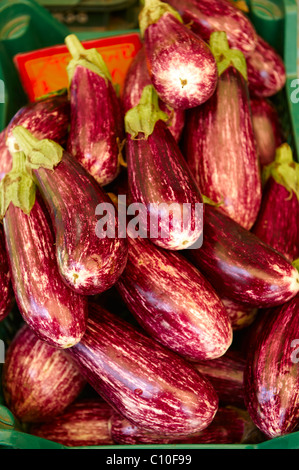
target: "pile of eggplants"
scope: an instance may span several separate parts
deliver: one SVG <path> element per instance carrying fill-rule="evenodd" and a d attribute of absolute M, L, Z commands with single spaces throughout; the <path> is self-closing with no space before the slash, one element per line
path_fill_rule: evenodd
<path fill-rule="evenodd" d="M 69 86 L 22 107 L 0 134 L 0 323 L 11 313 L 20 317 L 21 327 L 9 345 L 2 375 L 3 398 L 22 430 L 67 447 L 148 444 L 254 444 L 297 431 L 299 423 L 299 166 L 292 148 L 287 141 L 274 98 L 284 89 L 286 74 L 282 58 L 256 31 L 247 14 L 227 0 L 144 0 L 139 17 L 141 47 L 131 61 L 121 94 L 100 52 L 82 44 L 73 33 L 64 39 L 71 55 L 67 68 Z M 181 219 L 186 205 L 191 209 L 187 226 Z"/>

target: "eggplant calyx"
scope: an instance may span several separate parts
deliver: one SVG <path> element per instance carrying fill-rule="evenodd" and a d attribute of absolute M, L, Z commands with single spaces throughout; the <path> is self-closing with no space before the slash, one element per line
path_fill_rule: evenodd
<path fill-rule="evenodd" d="M 218 207 L 222 205 L 224 202 L 223 200 L 217 203 L 212 200 L 206 196 L 202 194 L 202 197 L 203 203 L 214 206 L 214 207 Z"/>
<path fill-rule="evenodd" d="M 161 0 L 145 0 L 144 5 L 139 15 L 139 26 L 142 39 L 146 30 L 148 26 L 157 22 L 165 13 L 169 13 L 173 15 L 179 22 L 183 23 L 182 18 L 178 12 L 168 4 L 160 1 Z"/>
<path fill-rule="evenodd" d="M 138 135 L 140 133 L 144 134 L 144 139 L 147 140 L 148 136 L 153 133 L 156 122 L 160 120 L 167 122 L 170 117 L 159 108 L 159 99 L 153 85 L 148 85 L 143 88 L 142 95 L 138 104 L 125 113 L 125 131 L 130 134 L 132 139 L 135 139 Z"/>
<path fill-rule="evenodd" d="M 211 51 L 215 58 L 217 65 L 218 73 L 218 77 L 227 69 L 232 65 L 244 78 L 247 82 L 247 67 L 246 60 L 244 54 L 240 50 L 236 49 L 231 49 L 228 42 L 226 33 L 221 31 L 219 33 L 218 31 L 211 34 L 209 44 Z"/>
<path fill-rule="evenodd" d="M 88 69 L 102 77 L 107 81 L 108 79 L 112 84 L 112 78 L 106 64 L 101 55 L 95 48 L 89 49 L 85 49 L 82 44 L 79 40 L 76 35 L 70 33 L 65 39 L 65 43 L 72 57 L 67 67 L 67 71 L 69 83 L 71 83 L 76 67 L 80 65 Z"/>
<path fill-rule="evenodd" d="M 292 262 L 292 264 L 297 270 L 298 272 L 299 270 L 299 258 L 295 260 Z"/>
<path fill-rule="evenodd" d="M 24 152 L 17 152 L 12 155 L 13 161 L 13 165 L 11 171 L 5 175 L 0 184 L 0 219 L 3 219 L 8 208 L 11 202 L 16 207 L 20 208 L 25 214 L 29 214 L 35 202 L 36 186 L 33 180 L 33 178 L 30 172 L 27 168 L 26 161 L 26 157 Z"/>
<path fill-rule="evenodd" d="M 262 174 L 263 186 L 271 176 L 279 184 L 285 187 L 290 194 L 290 198 L 292 198 L 294 192 L 299 202 L 299 164 L 294 161 L 291 147 L 286 143 L 284 143 L 276 149 L 275 159 L 269 165 L 265 166 Z"/>
<path fill-rule="evenodd" d="M 49 139 L 44 139 L 40 140 L 33 136 L 28 130 L 21 126 L 16 126 L 12 131 L 17 143 L 26 156 L 27 164 L 31 169 L 37 169 L 41 167 L 52 170 L 61 161 L 63 154 L 63 148 L 55 142 Z"/>

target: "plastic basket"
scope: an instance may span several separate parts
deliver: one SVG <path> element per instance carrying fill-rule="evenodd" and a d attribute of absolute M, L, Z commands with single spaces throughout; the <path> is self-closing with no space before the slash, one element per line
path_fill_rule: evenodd
<path fill-rule="evenodd" d="M 4 103 L 0 103 L 0 130 L 6 126 L 12 116 L 28 99 L 21 84 L 14 60 L 16 54 L 27 52 L 56 45 L 63 45 L 64 37 L 70 33 L 68 29 L 53 18 L 50 13 L 37 3 L 29 0 L 1 0 L 0 5 L 0 78 L 5 84 Z M 248 5 L 250 9 L 250 16 L 259 34 L 278 50 L 284 59 L 287 73 L 287 80 L 285 88 L 275 97 L 276 105 L 280 107 L 283 117 L 283 123 L 295 155 L 298 160 L 299 150 L 299 91 L 296 94 L 296 86 L 299 90 L 299 80 L 297 81 L 297 9 L 296 0 L 248 0 Z M 33 436 L 21 430 L 14 417 L 4 404 L 0 386 L 0 448 L 27 449 L 63 449 L 63 445 Z M 176 445 L 132 446 L 96 446 L 92 449 L 217 449 L 299 449 L 299 431 L 288 435 L 269 440 L 259 444 L 211 445 Z M 14 311 L 0 325 L 0 338 L 7 348 L 18 327 Z M 113 37 L 114 42 L 116 37 L 122 38 L 136 32 L 132 31 L 122 31 L 102 34 L 88 31 L 78 34 L 80 40 L 87 40 Z"/>

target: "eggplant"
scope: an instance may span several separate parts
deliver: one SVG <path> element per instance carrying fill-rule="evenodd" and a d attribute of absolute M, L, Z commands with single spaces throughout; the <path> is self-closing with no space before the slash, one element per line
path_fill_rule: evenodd
<path fill-rule="evenodd" d="M 252 97 L 250 100 L 250 104 L 252 115 L 253 128 L 256 141 L 258 155 L 260 164 L 262 168 L 274 161 L 276 149 L 283 143 L 283 133 L 277 110 L 271 102 L 266 98 L 256 98 Z"/>
<path fill-rule="evenodd" d="M 255 425 L 268 437 L 272 438 L 290 433 L 295 430 L 298 425 L 299 415 L 299 379 L 298 356 L 299 320 L 299 294 L 281 306 L 268 310 L 263 314 L 262 321 L 256 340 L 248 352 L 246 366 L 244 372 L 244 396 L 246 407 Z"/>
<path fill-rule="evenodd" d="M 172 250 L 178 250 L 186 248 L 195 243 L 201 243 L 203 217 L 202 212 L 203 207 L 201 194 L 176 141 L 164 122 L 169 117 L 159 109 L 158 98 L 153 86 L 149 85 L 144 87 L 141 98 L 138 105 L 127 112 L 125 116 L 125 126 L 127 137 L 125 150 L 126 154 L 130 199 L 135 205 L 130 208 L 131 212 L 136 207 L 139 211 L 138 218 L 139 228 L 138 233 L 142 238 L 149 237 L 153 243 L 160 247 Z"/>
<path fill-rule="evenodd" d="M 200 105 L 209 99 L 215 91 L 217 80 L 217 68 L 215 60 L 208 46 L 199 36 L 195 34 L 184 24 L 178 12 L 167 4 L 156 0 L 145 0 L 144 5 L 139 15 L 139 25 L 145 49 L 147 65 L 151 80 L 161 100 L 173 108 L 184 110 Z"/>
<path fill-rule="evenodd" d="M 213 32 L 218 32 L 222 31 L 226 33 L 230 47 L 239 50 L 247 57 L 254 51 L 257 41 L 257 34 L 253 25 L 249 18 L 240 10 L 226 0 L 164 0 L 179 12 L 185 24 L 188 24 L 192 31 L 198 35 L 208 43 Z"/>
<path fill-rule="evenodd" d="M 37 141 L 25 128 L 19 127 L 14 130 L 15 136 L 27 155 L 27 165 L 31 168 L 40 193 L 47 206 L 55 232 L 56 255 L 59 271 L 66 284 L 75 292 L 82 295 L 94 295 L 108 289 L 115 283 L 125 267 L 128 249 L 126 238 L 120 232 L 118 217 L 109 197 L 91 175 L 84 169 L 82 165 L 60 146 L 50 140 Z M 97 215 L 103 215 L 105 210 L 108 214 L 104 221 L 107 225 L 107 231 L 101 225 L 101 220 L 97 221 Z"/>
<path fill-rule="evenodd" d="M 187 361 L 158 343 L 140 329 L 134 327 L 125 321 L 103 309 L 90 301 L 88 325 L 85 335 L 81 341 L 67 352 L 80 368 L 82 374 L 99 395 L 119 413 L 135 425 L 143 427 L 149 431 L 175 437 L 183 435 L 196 433 L 208 426 L 213 419 L 218 407 L 218 397 L 210 382 L 205 378 Z"/>
<path fill-rule="evenodd" d="M 4 131 L 0 139 L 0 180 L 12 169 L 12 154 L 20 150 L 18 145 L 13 135 L 13 129 L 17 126 L 22 126 L 30 131 L 36 138 L 41 139 L 48 138 L 55 141 L 64 147 L 66 145 L 70 119 L 70 106 L 66 90 L 64 89 L 45 96 L 34 102 L 26 104 L 15 114 Z"/>
<path fill-rule="evenodd" d="M 221 300 L 224 305 L 229 317 L 233 330 L 234 331 L 240 330 L 245 328 L 252 324 L 255 319 L 258 312 L 258 309 L 249 305 L 244 304 L 235 300 L 230 299 L 226 297 L 221 296 Z"/>
<path fill-rule="evenodd" d="M 14 295 L 11 282 L 11 278 L 9 266 L 8 258 L 6 250 L 5 241 L 3 230 L 0 225 L 0 322 L 4 320 L 10 312 L 13 305 L 14 299 Z"/>
<path fill-rule="evenodd" d="M 129 245 L 128 261 L 125 269 L 116 286 L 128 308 L 145 331 L 162 344 L 187 359 L 194 360 L 205 360 L 215 358 L 224 354 L 231 344 L 232 340 L 232 329 L 228 315 L 221 301 L 212 287 L 201 274 L 180 254 L 158 248 L 151 241 L 140 238 L 135 239 L 128 237 Z"/>
<path fill-rule="evenodd" d="M 121 144 L 124 138 L 123 119 L 119 98 L 113 85 L 111 76 L 103 59 L 99 52 L 95 49 L 86 50 L 75 35 L 71 34 L 64 39 L 72 58 L 67 67 L 69 83 L 70 105 L 71 109 L 70 116 L 70 127 L 66 149 L 95 179 L 102 187 L 110 183 L 118 176 L 120 169 L 119 156 Z"/>
<path fill-rule="evenodd" d="M 265 167 L 264 174 L 265 185 L 263 191 L 262 204 L 256 221 L 252 230 L 255 235 L 279 252 L 292 262 L 299 257 L 299 164 L 294 161 L 291 148 L 286 142 L 277 148 L 275 159 L 272 163 Z"/>
<path fill-rule="evenodd" d="M 211 50 L 215 55 L 220 74 L 215 94 L 205 104 L 188 111 L 184 131 L 182 149 L 184 155 L 199 187 L 201 193 L 220 205 L 220 209 L 245 228 L 250 230 L 256 219 L 261 201 L 261 177 L 251 115 L 249 97 L 246 76 L 246 65 L 244 57 L 240 51 L 229 49 L 225 33 L 212 33 L 210 42 Z"/>
<path fill-rule="evenodd" d="M 162 444 L 183 444 L 187 445 L 194 444 L 233 444 L 258 443 L 266 439 L 254 424 L 246 410 L 228 406 L 226 407 L 220 407 L 217 412 L 214 419 L 208 427 L 192 437 L 185 437 L 181 439 L 171 439 L 167 437 L 146 432 L 143 428 L 139 428 L 118 414 L 114 413 L 111 418 L 111 435 L 116 443 L 121 445 Z"/>
<path fill-rule="evenodd" d="M 42 422 L 50 420 L 61 413 L 79 396 L 86 384 L 85 380 L 74 363 L 66 354 L 64 350 L 54 348 L 38 338 L 28 325 L 24 324 L 18 331 L 7 349 L 5 361 L 3 368 L 2 378 L 3 392 L 6 405 L 17 419 L 24 423 Z"/>
<path fill-rule="evenodd" d="M 251 96 L 267 98 L 276 94 L 285 87 L 286 77 L 286 72 L 283 60 L 273 47 L 268 44 L 261 36 L 258 36 L 258 40 L 254 50 L 246 60 L 247 64 L 248 81 L 248 85 Z"/>
<path fill-rule="evenodd" d="M 243 354 L 239 350 L 229 349 L 224 355 L 216 359 L 197 361 L 194 365 L 199 372 L 209 379 L 209 380 L 213 385 L 219 398 L 219 402 L 220 406 L 234 406 L 245 409 L 244 396 L 244 387 L 243 382 L 246 360 Z"/>
<path fill-rule="evenodd" d="M 109 405 L 99 398 L 79 398 L 71 404 L 59 415 L 53 418 L 51 421 L 43 423 L 36 423 L 30 426 L 29 430 L 30 434 L 59 443 L 67 447 L 110 445 L 114 443 L 110 435 L 109 425 L 109 421 L 112 415 L 113 410 Z"/>
<path fill-rule="evenodd" d="M 138 105 L 139 102 L 142 95 L 142 92 L 145 86 L 151 85 L 151 81 L 147 67 L 144 45 L 137 53 L 132 62 L 126 75 L 122 97 L 122 103 L 124 114 L 132 108 Z M 169 116 L 167 123 L 168 128 L 177 142 L 179 142 L 185 122 L 185 111 L 178 109 L 174 109 L 164 103 L 163 101 L 159 100 L 159 106 L 161 110 Z"/>
<path fill-rule="evenodd" d="M 254 234 L 241 226 L 214 206 L 206 203 L 204 212 L 205 216 L 203 244 L 200 248 L 187 250 L 187 255 L 190 260 L 206 277 L 219 295 L 256 307 L 263 308 L 271 307 L 285 303 L 296 295 L 299 290 L 299 274 L 296 268 L 281 254 L 262 241 Z"/>

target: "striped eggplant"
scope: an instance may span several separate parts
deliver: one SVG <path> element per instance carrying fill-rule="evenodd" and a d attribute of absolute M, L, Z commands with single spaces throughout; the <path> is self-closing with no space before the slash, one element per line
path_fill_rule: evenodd
<path fill-rule="evenodd" d="M 138 104 L 142 95 L 143 88 L 146 86 L 151 85 L 151 80 L 147 68 L 145 51 L 144 47 L 142 47 L 137 53 L 132 62 L 126 75 L 122 97 L 122 104 L 124 112 L 125 113 Z M 169 129 L 177 142 L 179 142 L 185 122 L 185 111 L 178 109 L 174 109 L 164 103 L 163 101 L 159 100 L 159 106 L 161 110 L 169 116 L 167 123 Z"/>
<path fill-rule="evenodd" d="M 184 24 L 178 12 L 169 5 L 158 0 L 145 0 L 144 5 L 139 15 L 139 25 L 144 44 L 148 69 L 151 80 L 161 100 L 173 108 L 183 110 L 200 105 L 209 99 L 215 91 L 217 80 L 217 68 L 215 60 L 208 46 L 199 36 L 195 34 Z"/>
<path fill-rule="evenodd" d="M 299 257 L 299 163 L 294 161 L 291 148 L 286 142 L 277 148 L 275 160 L 264 169 L 264 175 L 265 185 L 263 191 L 262 204 L 256 221 L 252 230 L 259 238 L 282 254 L 292 262 Z"/>
<path fill-rule="evenodd" d="M 276 306 L 284 303 L 295 296 L 299 290 L 299 274 L 297 270 L 285 257 L 263 242 L 253 233 L 245 229 L 214 206 L 206 203 L 204 212 L 205 216 L 204 235 L 203 245 L 197 249 L 189 249 L 186 254 L 193 263 L 207 278 L 220 296 L 224 296 L 243 303 L 262 308 Z"/>
<path fill-rule="evenodd" d="M 220 74 L 216 92 L 205 104 L 188 111 L 184 131 L 182 149 L 186 159 L 200 189 L 203 194 L 217 203 L 221 202 L 220 209 L 245 228 L 250 229 L 255 221 L 261 202 L 261 179 L 252 121 L 246 76 L 246 65 L 244 57 L 240 51 L 229 49 L 225 33 L 212 33 L 210 43 L 212 51 L 215 55 Z"/>
<path fill-rule="evenodd" d="M 90 173 L 101 186 L 105 186 L 116 178 L 120 170 L 119 158 L 120 146 L 124 138 L 123 117 L 118 96 L 112 82 L 112 78 L 102 57 L 96 49 L 85 49 L 76 36 L 72 33 L 64 39 L 72 58 L 67 67 L 69 82 L 70 105 L 71 109 L 70 128 L 67 145 L 67 151 L 78 160 L 83 167 Z"/>
<path fill-rule="evenodd" d="M 109 422 L 113 412 L 113 409 L 101 399 L 93 398 L 78 398 L 64 410 L 65 411 L 48 422 L 42 423 L 36 423 L 29 427 L 30 434 L 59 443 L 67 447 L 110 445 L 114 443 L 110 435 Z"/>
<path fill-rule="evenodd" d="M 257 35 L 254 26 L 245 14 L 226 0 L 164 0 L 179 12 L 185 24 L 188 24 L 192 31 L 200 36 L 204 41 L 209 42 L 212 33 L 222 31 L 227 34 L 228 41 L 231 48 L 238 49 L 243 53 L 245 57 L 249 56 L 254 50 L 257 42 Z"/>
<path fill-rule="evenodd" d="M 186 248 L 196 242 L 200 244 L 201 240 L 203 219 L 202 214 L 203 205 L 200 192 L 176 141 L 164 121 L 169 117 L 159 109 L 158 97 L 152 85 L 144 87 L 141 98 L 138 105 L 127 112 L 125 116 L 125 126 L 127 134 L 126 147 L 126 155 L 130 200 L 137 205 L 129 209 L 138 209 L 139 235 L 144 238 L 148 236 L 152 242 L 161 247 L 172 250 L 178 250 Z"/>
<path fill-rule="evenodd" d="M 250 104 L 252 115 L 253 126 L 259 160 L 261 167 L 271 163 L 274 159 L 276 150 L 283 142 L 283 133 L 277 110 L 271 102 L 266 98 L 260 98 L 252 97 L 250 100 Z"/>
<path fill-rule="evenodd" d="M 50 420 L 60 413 L 77 398 L 87 383 L 80 373 L 78 368 L 63 350 L 52 347 L 38 338 L 29 326 L 25 324 L 20 328 L 7 349 L 2 378 L 3 391 L 6 404 L 12 413 L 22 422 L 30 423 Z"/>
<path fill-rule="evenodd" d="M 244 396 L 247 409 L 255 425 L 267 436 L 271 438 L 290 433 L 297 428 L 299 420 L 299 370 L 298 366 L 299 324 L 299 294 L 281 306 L 268 310 L 263 313 L 262 323 L 256 340 L 248 352 L 247 361 L 244 373 Z"/>
<path fill-rule="evenodd" d="M 124 301 L 143 329 L 163 345 L 190 360 L 205 360 L 222 356 L 232 343 L 232 330 L 228 315 L 216 292 L 199 271 L 192 266 L 181 254 L 158 248 L 151 241 L 140 238 L 135 239 L 128 237 L 129 245 L 128 261 L 125 269 L 116 286 Z"/>
<path fill-rule="evenodd" d="M 230 349 L 222 356 L 212 360 L 207 360 L 197 361 L 194 365 L 199 372 L 209 379 L 209 380 L 213 385 L 218 395 L 220 405 L 229 405 L 241 408 L 245 408 L 244 399 L 244 389 L 243 380 L 246 361 L 243 355 L 239 350 Z"/>
<path fill-rule="evenodd" d="M 13 305 L 14 299 L 14 295 L 11 282 L 11 278 L 9 266 L 8 258 L 6 250 L 5 241 L 3 230 L 0 225 L 0 322 L 5 319 L 10 312 Z"/>
<path fill-rule="evenodd" d="M 87 295 L 95 295 L 109 288 L 115 283 L 125 267 L 127 256 L 127 240 L 119 234 L 118 216 L 109 197 L 91 175 L 84 169 L 82 165 L 60 146 L 50 140 L 37 141 L 25 128 L 19 127 L 14 130 L 15 136 L 27 155 L 28 164 L 32 169 L 40 193 L 46 204 L 50 214 L 55 233 L 56 256 L 60 273 L 66 284 L 78 294 Z M 108 214 L 105 218 L 108 235 L 100 225 L 96 215 L 102 215 L 107 210 Z"/>
<path fill-rule="evenodd" d="M 249 91 L 252 96 L 267 98 L 272 96 L 279 92 L 284 87 L 286 80 L 286 72 L 283 60 L 273 47 L 268 44 L 261 36 L 258 36 L 258 40 L 255 49 L 246 60 L 247 64 L 248 82 Z"/>
<path fill-rule="evenodd" d="M 13 129 L 17 126 L 22 126 L 29 130 L 37 139 L 49 138 L 64 146 L 66 145 L 69 125 L 70 121 L 70 106 L 66 90 L 64 89 L 41 98 L 35 102 L 29 103 L 21 108 L 13 117 L 4 131 L 0 138 L 0 179 L 4 178 L 4 174 L 9 172 L 12 167 L 12 154 L 20 149 L 13 135 Z"/>
<path fill-rule="evenodd" d="M 149 431 L 175 437 L 183 435 L 196 433 L 208 426 L 213 419 L 218 407 L 218 397 L 209 381 L 205 378 L 187 361 L 158 343 L 152 338 L 123 320 L 103 309 L 98 305 L 90 302 L 88 325 L 86 333 L 80 343 L 69 349 L 67 353 L 72 357 L 79 366 L 82 374 L 90 384 L 108 404 L 135 425 L 143 427 Z"/>
<path fill-rule="evenodd" d="M 178 439 L 171 439 L 160 435 L 156 435 L 145 431 L 143 428 L 139 428 L 131 423 L 120 415 L 113 413 L 111 420 L 111 435 L 115 443 L 120 445 L 163 444 L 236 444 L 255 443 L 262 442 L 265 438 L 252 421 L 249 414 L 246 410 L 228 406 L 226 407 L 220 407 L 217 412 L 214 419 L 208 427 L 201 431 L 195 436 Z"/>
<path fill-rule="evenodd" d="M 252 324 L 258 312 L 258 309 L 249 305 L 244 304 L 235 300 L 230 299 L 222 296 L 221 300 L 224 305 L 229 317 L 233 330 L 234 331 L 240 330 L 247 327 Z"/>

